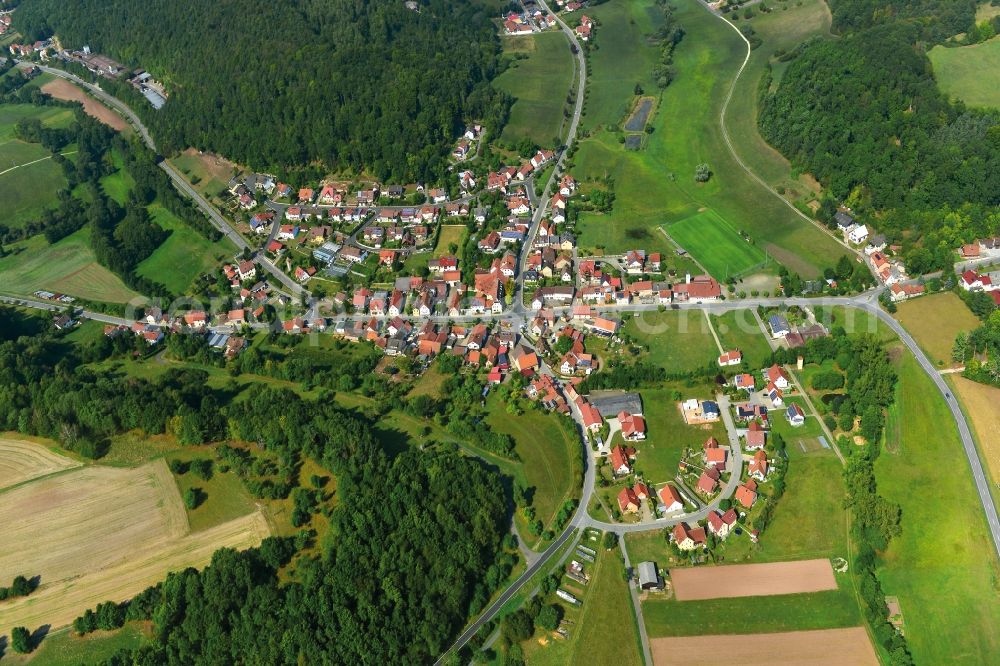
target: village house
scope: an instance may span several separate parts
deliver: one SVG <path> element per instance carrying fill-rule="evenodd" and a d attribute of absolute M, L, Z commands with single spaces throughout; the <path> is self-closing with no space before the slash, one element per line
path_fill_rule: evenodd
<path fill-rule="evenodd" d="M 668 484 L 659 489 L 659 497 L 663 513 L 670 513 L 684 510 L 684 503 L 678 491 L 672 485 Z"/>
<path fill-rule="evenodd" d="M 687 523 L 681 522 L 674 527 L 671 534 L 671 538 L 680 550 L 685 551 L 689 551 L 704 547 L 707 542 L 706 533 L 704 528 L 700 527 L 691 528 Z"/>
<path fill-rule="evenodd" d="M 723 514 L 716 510 L 709 513 L 707 517 L 707 522 L 709 531 L 721 539 L 725 539 L 730 533 L 737 521 L 737 514 L 735 510 L 731 508 Z"/>
<path fill-rule="evenodd" d="M 747 509 L 751 508 L 756 500 L 757 496 L 757 487 L 756 482 L 752 479 L 748 479 L 746 483 L 738 486 L 733 498 Z"/>
<path fill-rule="evenodd" d="M 625 441 L 640 441 L 646 439 L 646 426 L 644 418 L 640 415 L 631 414 L 626 411 L 622 411 L 617 416 L 621 429 L 622 436 Z"/>
<path fill-rule="evenodd" d="M 922 295 L 926 292 L 923 285 L 915 284 L 893 284 L 890 288 L 890 298 L 892 302 L 899 302 Z"/>
<path fill-rule="evenodd" d="M 789 377 L 782 367 L 776 364 L 774 364 L 765 371 L 765 379 L 779 389 L 786 390 L 790 385 Z"/>
<path fill-rule="evenodd" d="M 766 432 L 762 426 L 757 422 L 753 421 L 749 425 L 745 435 L 746 445 L 746 449 L 751 451 L 763 449 L 766 443 Z"/>
<path fill-rule="evenodd" d="M 739 350 L 732 350 L 724 353 L 718 357 L 718 365 L 721 367 L 725 367 L 739 365 L 742 361 L 742 352 Z"/>
<path fill-rule="evenodd" d="M 696 484 L 696 491 L 708 497 L 717 491 L 720 475 L 716 467 L 712 466 L 706 468 L 699 478 Z"/>
<path fill-rule="evenodd" d="M 733 384 L 736 389 L 740 390 L 744 390 L 749 392 L 753 392 L 755 388 L 755 381 L 753 375 L 746 373 L 739 373 L 733 379 Z"/>
<path fill-rule="evenodd" d="M 805 420 L 805 415 L 802 409 L 798 404 L 792 403 L 788 407 L 786 411 L 786 418 L 793 427 L 798 427 L 803 425 Z"/>
<path fill-rule="evenodd" d="M 753 459 L 750 463 L 748 469 L 748 475 L 760 481 L 765 481 L 768 471 L 768 462 L 766 454 L 763 450 L 757 450 Z"/>
<path fill-rule="evenodd" d="M 621 512 L 634 514 L 638 513 L 641 506 L 640 502 L 633 488 L 626 487 L 622 489 L 618 495 L 618 505 Z"/>
<path fill-rule="evenodd" d="M 693 278 L 687 274 L 685 283 L 674 285 L 673 291 L 679 300 L 699 303 L 712 302 L 720 299 L 722 295 L 721 286 L 715 279 L 707 275 L 698 276 Z"/>
<path fill-rule="evenodd" d="M 626 449 L 619 444 L 611 449 L 610 456 L 612 472 L 616 477 L 629 474 L 632 470 L 631 460 L 634 456 L 634 449 Z"/>

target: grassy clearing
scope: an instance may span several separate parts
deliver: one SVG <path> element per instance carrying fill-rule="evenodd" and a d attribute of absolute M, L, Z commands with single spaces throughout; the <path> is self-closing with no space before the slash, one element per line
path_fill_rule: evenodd
<path fill-rule="evenodd" d="M 515 418 L 506 413 L 505 406 L 494 394 L 487 401 L 488 415 L 486 421 L 494 431 L 511 435 L 516 440 L 516 450 L 522 461 L 520 465 L 525 485 L 534 488 L 533 502 L 539 519 L 547 526 L 566 500 L 575 495 L 578 488 L 576 484 L 576 473 L 581 470 L 579 440 L 552 414 L 539 410 L 530 410 Z M 527 540 L 529 535 L 521 534 Z"/>
<path fill-rule="evenodd" d="M 774 5 L 774 11 L 766 14 L 758 11 L 751 21 L 739 20 L 738 25 L 750 24 L 763 41 L 762 45 L 753 51 L 727 110 L 726 121 L 734 146 L 740 156 L 757 174 L 791 201 L 804 204 L 814 199 L 819 189 L 817 183 L 808 175 L 794 172 L 787 159 L 763 140 L 757 129 L 758 101 L 757 90 L 768 65 L 772 67 L 773 86 L 777 85 L 789 63 L 779 61 L 772 56 L 779 50 L 790 51 L 805 40 L 815 37 L 829 37 L 831 17 L 827 4 L 822 0 L 803 0 L 794 4 Z"/>
<path fill-rule="evenodd" d="M 118 651 L 124 649 L 130 650 L 140 647 L 147 639 L 146 633 L 141 625 L 134 623 L 129 623 L 119 630 L 111 632 L 98 631 L 83 637 L 77 636 L 68 630 L 46 636 L 39 647 L 33 654 L 30 661 L 49 666 L 75 666 L 86 663 L 100 663 L 111 658 Z"/>
<path fill-rule="evenodd" d="M 519 58 L 511 59 L 509 68 L 496 79 L 495 85 L 511 94 L 516 100 L 511 109 L 510 116 L 501 136 L 504 141 L 516 142 L 527 138 L 539 145 L 552 146 L 555 138 L 563 134 L 564 117 L 563 112 L 574 74 L 574 66 L 571 53 L 565 36 L 559 31 L 534 34 L 526 39 L 534 40 L 534 48 L 528 51 L 524 45 L 524 38 L 519 37 L 512 50 L 508 48 L 509 40 L 505 39 L 505 51 L 509 54 L 516 53 Z"/>
<path fill-rule="evenodd" d="M 171 232 L 167 240 L 146 259 L 137 266 L 136 271 L 139 275 L 162 283 L 175 294 L 183 294 L 189 290 L 195 279 L 218 268 L 225 259 L 232 256 L 235 250 L 227 239 L 214 243 L 205 238 L 160 205 L 155 203 L 148 208 L 151 218 L 161 227 Z"/>
<path fill-rule="evenodd" d="M 715 363 L 718 356 L 718 348 L 703 314 L 697 311 L 638 312 L 626 321 L 623 331 L 632 341 L 647 348 L 646 361 L 664 367 L 668 373 L 684 372 L 705 367 L 708 363 Z"/>
<path fill-rule="evenodd" d="M 224 158 L 205 153 L 201 153 L 193 148 L 189 148 L 179 155 L 169 159 L 170 163 L 186 176 L 196 190 L 204 196 L 218 198 L 221 193 L 227 190 L 229 180 L 238 172 L 238 167 Z"/>
<path fill-rule="evenodd" d="M 182 475 L 174 474 L 174 479 L 182 496 L 189 488 L 200 488 L 206 495 L 205 501 L 194 509 L 186 509 L 191 532 L 198 532 L 253 513 L 255 509 L 255 501 L 246 489 L 242 481 L 232 472 L 222 472 L 212 447 L 186 448 L 166 456 L 169 461 L 175 459 L 187 462 L 202 459 L 213 460 L 213 474 L 207 481 L 197 476 L 190 470 Z"/>
<path fill-rule="evenodd" d="M 89 229 L 85 227 L 52 245 L 48 244 L 42 236 L 37 236 L 7 248 L 11 253 L 0 259 L 0 287 L 5 291 L 29 295 L 40 288 L 91 300 L 113 303 L 124 303 L 136 297 L 136 293 L 126 287 L 119 278 L 97 263 L 89 244 Z"/>
<path fill-rule="evenodd" d="M 934 47 L 929 53 L 937 81 L 942 91 L 952 97 L 960 99 L 970 106 L 977 107 L 1000 107 L 1000 37 L 979 44 L 956 48 Z"/>
<path fill-rule="evenodd" d="M 32 117 L 39 118 L 46 127 L 63 126 L 67 116 L 72 120 L 72 113 L 65 109 L 50 109 L 28 105 L 0 105 L 0 189 L 3 193 L 3 218 L 0 223 L 10 228 L 16 228 L 30 221 L 38 219 L 45 209 L 57 205 L 56 193 L 68 184 L 59 165 L 50 159 L 51 153 L 39 144 L 26 143 L 14 138 L 14 128 L 18 120 Z"/>
<path fill-rule="evenodd" d="M 524 645 L 526 663 L 544 665 L 593 663 L 597 664 L 617 664 L 621 666 L 640 666 L 643 662 L 628 587 L 621 574 L 624 564 L 618 549 L 608 552 L 598 547 L 600 553 L 596 564 L 590 566 L 591 582 L 581 589 L 583 604 L 579 610 L 567 608 L 567 618 L 575 623 L 566 627 L 571 637 L 562 640 L 548 636 L 541 637 L 548 642 L 544 646 L 537 637 Z M 613 627 L 614 640 L 608 639 Z M 553 594 L 552 602 L 559 601 Z M 563 579 L 563 583 L 570 583 L 569 579 Z"/>
<path fill-rule="evenodd" d="M 715 211 L 707 210 L 669 225 L 668 232 L 677 243 L 696 257 L 714 277 L 721 281 L 760 268 L 767 260 L 765 253 L 757 247 L 747 242 L 720 216 Z"/>
<path fill-rule="evenodd" d="M 587 15 L 600 23 L 591 44 L 588 73 L 588 94 L 580 129 L 587 130 L 604 125 L 617 126 L 625 117 L 632 105 L 636 85 L 642 87 L 646 94 L 655 94 L 658 90 L 652 76 L 652 70 L 657 60 L 657 50 L 648 46 L 648 36 L 662 24 L 662 15 L 653 3 L 627 2 L 609 2 L 587 10 Z"/>
<path fill-rule="evenodd" d="M 896 402 L 889 416 L 886 447 L 875 466 L 879 493 L 902 506 L 902 534 L 893 540 L 878 571 L 886 594 L 898 596 L 904 613 L 908 644 L 916 663 L 987 663 L 1000 647 L 1000 638 L 993 629 L 1000 623 L 1000 607 L 995 603 L 1000 575 L 984 518 L 949 410 L 911 354 L 901 353 L 897 362 L 899 377 Z"/>
<path fill-rule="evenodd" d="M 831 265 L 846 251 L 827 234 L 794 214 L 785 204 L 742 171 L 727 149 L 717 119 L 733 77 L 744 60 L 745 45 L 735 32 L 693 0 L 678 1 L 676 14 L 687 35 L 675 52 L 676 80 L 664 91 L 644 151 L 624 151 L 615 132 L 599 131 L 581 142 L 574 159 L 573 173 L 582 181 L 614 179 L 616 200 L 611 214 L 582 213 L 578 225 L 581 247 L 604 246 L 609 251 L 626 251 L 640 239 L 649 249 L 669 249 L 654 228 L 693 216 L 704 208 L 712 209 L 738 231 L 746 231 L 758 247 L 783 264 L 805 276 L 817 276 L 821 268 Z M 709 183 L 695 183 L 694 170 L 699 163 L 708 163 L 714 174 Z M 654 3 L 649 0 L 627 0 L 633 14 L 643 12 Z M 621 72 L 642 66 L 637 60 L 608 63 Z M 595 70 L 604 52 L 599 50 L 590 56 Z M 637 43 L 637 49 L 654 50 L 644 43 Z"/>
<path fill-rule="evenodd" d="M 914 299 L 899 304 L 895 317 L 915 339 L 932 361 L 940 366 L 951 365 L 951 353 L 957 333 L 964 331 L 972 331 L 981 325 L 980 321 L 957 295 L 951 292 L 944 292 Z"/>
<path fill-rule="evenodd" d="M 689 601 L 664 600 L 651 597 L 642 604 L 649 637 L 757 633 L 850 627 L 859 625 L 862 621 L 853 592 L 845 576 L 838 574 L 838 589 L 815 593 Z"/>
<path fill-rule="evenodd" d="M 712 324 L 725 350 L 740 349 L 743 353 L 744 358 L 752 370 L 764 366 L 771 355 L 771 348 L 751 310 L 745 309 L 731 311 L 721 315 L 712 315 Z"/>

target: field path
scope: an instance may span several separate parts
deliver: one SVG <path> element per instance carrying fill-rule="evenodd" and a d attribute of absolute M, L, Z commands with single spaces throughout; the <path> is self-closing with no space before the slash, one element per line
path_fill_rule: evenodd
<path fill-rule="evenodd" d="M 733 79 L 720 112 L 720 126 L 723 138 L 729 151 L 741 169 L 763 188 L 777 198 L 798 216 L 810 224 L 816 227 L 839 243 L 857 257 L 863 260 L 861 252 L 836 236 L 829 233 L 823 225 L 803 213 L 746 165 L 735 149 L 726 124 L 726 114 L 737 85 L 751 57 L 751 47 L 750 43 L 737 26 L 725 18 L 722 14 L 711 9 L 703 0 L 699 0 L 699 4 L 736 32 L 746 45 L 746 56 Z"/>
<path fill-rule="evenodd" d="M 42 162 L 53 158 L 51 155 L 45 157 L 22 164 L 11 167 L 3 171 L 0 171 L 0 176 L 20 168 L 28 166 Z M 71 151 L 61 154 L 64 156 L 74 154 L 79 151 Z"/>

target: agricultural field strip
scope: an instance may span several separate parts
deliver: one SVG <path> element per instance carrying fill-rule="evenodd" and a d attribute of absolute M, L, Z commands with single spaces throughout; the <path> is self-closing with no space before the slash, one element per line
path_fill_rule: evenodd
<path fill-rule="evenodd" d="M 132 470 L 98 467 L 85 467 L 25 484 L 0 495 L 0 514 L 6 522 L 6 546 L 0 553 L 0 573 L 40 575 L 43 586 L 124 563 L 136 549 L 181 538 L 188 532 L 187 517 L 173 478 L 163 459 Z"/>
<path fill-rule="evenodd" d="M 29 481 L 79 467 L 81 463 L 54 453 L 40 445 L 20 440 L 0 438 L 0 492 L 5 491 Z"/>
<path fill-rule="evenodd" d="M 650 640 L 654 666 L 671 666 L 675 664 L 686 666 L 719 666 L 738 663 L 742 666 L 770 666 L 774 664 L 808 664 L 812 666 L 876 666 L 880 663 L 863 627 L 759 634 L 742 634 L 657 638 Z"/>
<path fill-rule="evenodd" d="M 711 567 L 671 569 L 670 575 L 678 601 L 686 601 L 738 597 L 806 593 L 837 589 L 837 585 L 830 562 L 826 558 L 799 561 L 717 566 Z"/>
<path fill-rule="evenodd" d="M 245 549 L 259 545 L 270 533 L 266 519 L 260 511 L 179 539 L 170 540 L 162 539 L 156 544 L 132 553 L 125 562 L 49 586 L 44 585 L 30 596 L 6 603 L 0 610 L 0 634 L 9 632 L 12 626 L 39 626 L 43 624 L 59 627 L 67 625 L 84 610 L 106 600 L 123 601 L 134 596 L 148 587 L 162 581 L 167 573 L 190 567 L 200 568 L 208 564 L 216 551 L 222 548 Z"/>

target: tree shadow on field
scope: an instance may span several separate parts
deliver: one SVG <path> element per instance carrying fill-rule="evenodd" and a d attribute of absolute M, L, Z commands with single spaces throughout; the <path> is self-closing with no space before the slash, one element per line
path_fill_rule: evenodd
<path fill-rule="evenodd" d="M 47 635 L 51 628 L 51 624 L 44 624 L 37 628 L 31 635 L 31 639 L 32 651 L 38 648 L 42 641 Z"/>
<path fill-rule="evenodd" d="M 0 659 L 2 659 L 5 654 L 8 642 L 7 636 L 0 636 Z"/>

